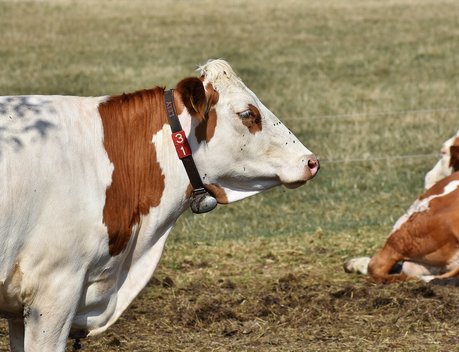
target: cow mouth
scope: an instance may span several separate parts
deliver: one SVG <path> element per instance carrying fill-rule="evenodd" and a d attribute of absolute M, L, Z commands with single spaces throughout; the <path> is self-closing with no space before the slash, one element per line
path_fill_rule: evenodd
<path fill-rule="evenodd" d="M 278 175 L 279 179 L 284 186 L 289 189 L 294 189 L 299 187 L 305 184 L 316 176 L 320 168 L 320 164 L 318 159 L 312 154 L 301 158 L 301 162 L 298 166 L 294 167 L 284 167 Z M 307 159 L 307 165 L 304 164 Z"/>

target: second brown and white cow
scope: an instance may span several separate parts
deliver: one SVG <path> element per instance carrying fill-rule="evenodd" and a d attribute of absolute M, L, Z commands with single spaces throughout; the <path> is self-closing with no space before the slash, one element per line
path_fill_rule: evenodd
<path fill-rule="evenodd" d="M 425 189 L 428 189 L 443 178 L 451 174 L 456 171 L 459 171 L 459 130 L 454 136 L 444 142 L 441 148 L 440 153 L 440 159 L 430 171 L 426 174 L 425 179 Z"/>
<path fill-rule="evenodd" d="M 351 259 L 343 265 L 346 272 L 355 272 L 363 274 L 369 274 L 375 282 L 388 283 L 416 278 L 428 282 L 434 280 L 437 284 L 446 283 L 450 278 L 459 278 L 459 171 L 437 182 L 415 201 L 408 210 L 396 223 L 383 248 L 372 257 L 363 257 Z"/>
<path fill-rule="evenodd" d="M 165 105 L 165 90 L 158 88 L 117 96 L 88 97 L 40 96 L 13 96 L 0 98 L 0 313 L 8 319 L 11 350 L 16 351 L 38 352 L 64 351 L 68 334 L 95 335 L 104 331 L 115 322 L 149 281 L 159 261 L 167 237 L 176 220 L 190 206 L 192 191 L 190 181 L 173 144 L 187 137 L 197 169 L 207 190 L 212 193 L 220 204 L 228 204 L 281 184 L 291 187 L 303 185 L 317 173 L 319 166 L 317 159 L 244 84 L 224 60 L 214 60 L 200 67 L 200 77 L 186 78 L 178 83 L 172 95 L 176 111 L 184 131 L 172 140 L 172 132 Z"/>

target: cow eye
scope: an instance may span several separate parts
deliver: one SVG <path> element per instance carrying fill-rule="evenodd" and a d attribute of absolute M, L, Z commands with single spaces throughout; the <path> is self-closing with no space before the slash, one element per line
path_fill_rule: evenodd
<path fill-rule="evenodd" d="M 251 110 L 248 110 L 238 113 L 239 117 L 243 119 L 249 118 L 250 117 L 252 113 Z"/>

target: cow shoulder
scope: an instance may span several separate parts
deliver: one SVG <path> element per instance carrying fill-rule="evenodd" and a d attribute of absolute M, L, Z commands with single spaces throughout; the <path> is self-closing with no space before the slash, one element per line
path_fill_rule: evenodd
<path fill-rule="evenodd" d="M 108 229 L 109 237 L 109 250 L 111 255 L 117 255 L 126 247 L 132 232 L 133 226 L 139 223 L 141 215 L 146 215 L 151 207 L 158 206 L 165 186 L 164 177 L 158 162 L 154 144 L 152 142 L 152 136 L 161 130 L 166 121 L 163 99 L 163 90 L 158 88 L 110 97 L 99 106 L 99 112 L 103 123 L 104 145 L 110 160 L 114 166 L 111 185 L 106 189 L 106 199 L 103 214 L 103 219 Z"/>

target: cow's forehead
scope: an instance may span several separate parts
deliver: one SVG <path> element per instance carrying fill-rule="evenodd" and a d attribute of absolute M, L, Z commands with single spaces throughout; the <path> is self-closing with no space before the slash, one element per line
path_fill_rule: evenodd
<path fill-rule="evenodd" d="M 199 70 L 204 80 L 205 85 L 211 84 L 214 89 L 219 93 L 220 97 L 219 101 L 229 101 L 235 112 L 241 112 L 247 110 L 250 104 L 256 106 L 260 111 L 264 115 L 266 109 L 259 99 L 243 82 L 237 75 L 225 60 L 218 59 L 216 60 L 209 61 L 204 65 L 199 67 Z"/>
<path fill-rule="evenodd" d="M 226 90 L 232 87 L 235 88 L 245 88 L 245 86 L 240 78 L 236 74 L 229 64 L 224 60 L 219 59 L 217 60 L 211 60 L 206 63 L 198 68 L 201 74 L 204 78 L 207 83 L 211 83 L 217 91 L 221 92 Z"/>

